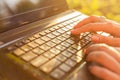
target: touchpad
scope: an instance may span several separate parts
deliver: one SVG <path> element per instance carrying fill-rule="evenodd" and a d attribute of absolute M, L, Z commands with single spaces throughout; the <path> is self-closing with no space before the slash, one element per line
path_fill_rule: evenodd
<path fill-rule="evenodd" d="M 88 71 L 87 64 L 85 62 L 79 67 L 81 67 L 78 71 L 74 73 L 74 75 L 68 80 L 100 80 L 98 79 L 94 76 Z"/>

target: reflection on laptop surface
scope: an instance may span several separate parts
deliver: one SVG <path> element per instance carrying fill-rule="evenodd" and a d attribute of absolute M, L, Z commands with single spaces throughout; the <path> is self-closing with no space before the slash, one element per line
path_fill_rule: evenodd
<path fill-rule="evenodd" d="M 70 36 L 70 30 L 80 21 L 87 17 L 87 16 L 78 12 L 74 10 L 69 10 L 67 4 L 65 0 L 1 0 L 0 15 L 0 54 L 0 71 L 0 75 L 2 75 L 5 80 L 9 79 L 10 80 L 70 80 L 71 76 L 75 76 L 73 74 L 79 70 L 81 65 L 84 61 L 83 62 L 82 50 L 84 47 L 90 43 L 90 33 L 81 34 L 81 41 L 80 39 L 81 45 L 77 46 L 79 45 L 74 41 L 74 38 Z M 83 79 L 81 80 L 85 80 L 87 79 Z"/>

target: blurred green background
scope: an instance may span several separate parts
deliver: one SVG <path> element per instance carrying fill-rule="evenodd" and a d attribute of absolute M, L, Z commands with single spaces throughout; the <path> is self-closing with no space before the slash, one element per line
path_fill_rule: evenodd
<path fill-rule="evenodd" d="M 96 15 L 105 16 L 109 19 L 116 20 L 114 21 L 120 22 L 120 3 L 119 5 L 120 1 L 120 0 L 67 0 L 68 3 L 70 8 L 73 8 L 79 10 L 79 11 L 88 15 Z"/>

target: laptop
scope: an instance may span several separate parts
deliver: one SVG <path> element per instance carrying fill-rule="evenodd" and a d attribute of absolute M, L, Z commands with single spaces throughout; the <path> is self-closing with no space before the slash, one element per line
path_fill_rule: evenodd
<path fill-rule="evenodd" d="M 0 16 L 0 78 L 3 80 L 90 80 L 91 76 L 87 70 L 84 66 L 85 62 L 83 58 L 82 50 L 90 43 L 90 38 L 91 34 L 87 32 L 88 33 L 82 34 L 80 36 L 81 38 L 79 39 L 80 43 L 80 45 L 70 34 L 71 29 L 79 22 L 87 17 L 87 16 L 75 10 L 71 10 L 68 6 L 66 1 L 64 0 L 0 0 L 0 11 L 1 9 Z"/>

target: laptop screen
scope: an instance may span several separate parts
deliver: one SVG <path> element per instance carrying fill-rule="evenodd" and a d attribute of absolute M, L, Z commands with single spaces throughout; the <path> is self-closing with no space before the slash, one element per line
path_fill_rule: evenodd
<path fill-rule="evenodd" d="M 11 29 L 19 27 L 23 25 L 28 24 L 32 22 L 36 22 L 35 21 L 43 19 L 57 14 L 67 10 L 68 8 L 65 0 L 0 0 L 0 33 L 4 32 Z"/>

